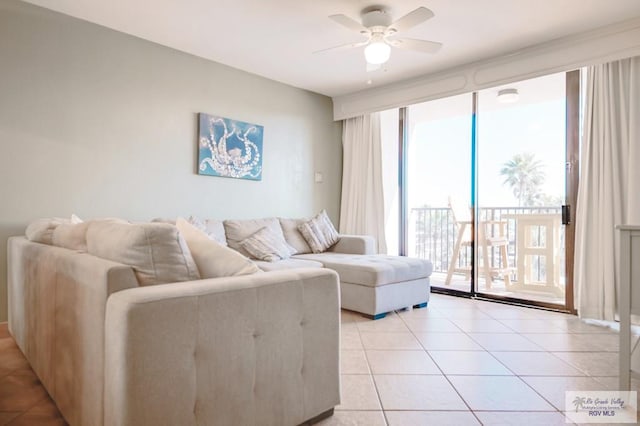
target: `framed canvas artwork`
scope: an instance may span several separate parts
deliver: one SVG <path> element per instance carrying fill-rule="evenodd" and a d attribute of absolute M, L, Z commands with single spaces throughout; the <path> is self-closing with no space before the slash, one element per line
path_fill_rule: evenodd
<path fill-rule="evenodd" d="M 254 180 L 262 180 L 263 126 L 211 115 L 199 112 L 199 139 L 198 174 L 205 175 Z"/>

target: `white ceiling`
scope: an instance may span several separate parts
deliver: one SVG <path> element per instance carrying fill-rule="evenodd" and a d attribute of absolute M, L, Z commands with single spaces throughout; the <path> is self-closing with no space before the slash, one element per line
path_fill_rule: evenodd
<path fill-rule="evenodd" d="M 64 0 L 26 0 L 32 3 L 148 40 L 294 86 L 330 96 L 344 95 L 365 89 L 432 73 L 456 66 L 513 52 L 525 47 L 640 16 L 640 0 L 408 0 L 380 3 L 368 0 Z M 366 73 L 363 48 L 314 54 L 317 50 L 361 40 L 361 36 L 331 21 L 327 16 L 342 13 L 359 21 L 363 8 L 383 4 L 395 19 L 420 6 L 428 7 L 435 13 L 435 17 L 400 35 L 442 42 L 444 46 L 437 54 L 431 55 L 394 49 L 385 69 L 371 73 Z"/>

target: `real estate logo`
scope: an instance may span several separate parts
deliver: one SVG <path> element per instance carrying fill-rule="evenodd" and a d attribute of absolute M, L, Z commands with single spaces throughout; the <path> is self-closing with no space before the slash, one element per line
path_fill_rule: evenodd
<path fill-rule="evenodd" d="M 637 391 L 565 391 L 565 404 L 566 408 L 565 419 L 567 423 L 637 423 Z"/>

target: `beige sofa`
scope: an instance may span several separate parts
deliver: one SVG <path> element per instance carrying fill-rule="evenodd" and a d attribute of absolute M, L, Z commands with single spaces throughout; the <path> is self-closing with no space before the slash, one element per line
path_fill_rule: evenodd
<path fill-rule="evenodd" d="M 68 249 L 32 242 L 23 237 L 11 237 L 8 243 L 9 281 L 9 330 L 65 418 L 72 425 L 296 425 L 329 415 L 340 401 L 339 376 L 339 294 L 337 273 L 327 269 L 296 269 L 235 277 L 209 279 L 140 287 L 131 267 Z"/>
<path fill-rule="evenodd" d="M 253 220 L 202 220 L 199 227 L 212 239 L 242 253 L 241 241 L 263 227 L 273 228 L 299 253 L 288 259 L 275 262 L 255 261 L 265 273 L 233 277 L 201 279 L 184 278 L 164 285 L 144 285 L 136 268 L 94 254 L 112 255 L 113 248 L 95 247 L 97 243 L 85 242 L 80 251 L 31 241 L 22 236 L 8 239 L 9 286 L 9 330 L 66 419 L 71 425 L 187 425 L 191 424 L 242 425 L 294 425 L 313 421 L 330 414 L 339 401 L 339 313 L 342 291 L 342 306 L 377 318 L 393 309 L 427 305 L 431 264 L 427 261 L 374 254 L 374 240 L 367 236 L 344 236 L 325 253 L 313 253 L 296 228 L 301 219 L 270 218 Z"/>

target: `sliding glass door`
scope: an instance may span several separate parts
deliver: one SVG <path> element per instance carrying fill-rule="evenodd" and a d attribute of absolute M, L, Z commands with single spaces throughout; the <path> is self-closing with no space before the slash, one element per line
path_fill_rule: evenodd
<path fill-rule="evenodd" d="M 428 259 L 433 263 L 432 287 L 437 290 L 464 293 L 572 310 L 571 280 L 573 240 L 570 205 L 575 205 L 578 166 L 577 159 L 579 76 L 577 72 L 551 75 L 467 94 L 416 104 L 400 110 L 400 192 L 404 194 L 401 212 L 402 252 L 410 256 Z"/>
<path fill-rule="evenodd" d="M 466 292 L 470 291 L 473 252 L 472 241 L 472 229 L 470 204 L 472 175 L 472 157 L 470 140 L 472 132 L 472 94 L 466 94 L 411 106 L 406 109 L 407 121 L 406 171 L 407 225 L 407 252 L 409 256 L 430 259 L 433 264 L 432 286 Z M 451 207 L 459 205 L 463 206 L 458 212 Z"/>
<path fill-rule="evenodd" d="M 562 219 L 562 207 L 565 203 L 566 139 L 566 75 L 561 73 L 480 91 L 478 95 L 477 158 L 478 261 L 476 287 L 477 293 L 564 305 L 566 280 L 565 265 L 566 237 Z"/>

